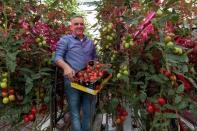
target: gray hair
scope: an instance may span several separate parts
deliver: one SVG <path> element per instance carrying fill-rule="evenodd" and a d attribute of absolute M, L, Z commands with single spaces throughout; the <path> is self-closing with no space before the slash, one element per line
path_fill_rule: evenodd
<path fill-rule="evenodd" d="M 71 17 L 70 16 L 70 21 L 75 18 L 80 18 L 84 19 L 84 17 L 80 15 L 75 15 Z"/>

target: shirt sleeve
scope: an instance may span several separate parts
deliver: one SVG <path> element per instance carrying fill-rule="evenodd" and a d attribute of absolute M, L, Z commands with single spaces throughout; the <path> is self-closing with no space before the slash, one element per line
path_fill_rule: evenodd
<path fill-rule="evenodd" d="M 96 60 L 97 58 L 96 47 L 92 41 L 93 46 L 92 57 L 93 60 Z"/>
<path fill-rule="evenodd" d="M 59 60 L 64 58 L 64 56 L 68 49 L 68 43 L 67 39 L 63 38 L 61 38 L 57 43 L 57 45 L 55 53 L 54 63 L 55 63 Z"/>

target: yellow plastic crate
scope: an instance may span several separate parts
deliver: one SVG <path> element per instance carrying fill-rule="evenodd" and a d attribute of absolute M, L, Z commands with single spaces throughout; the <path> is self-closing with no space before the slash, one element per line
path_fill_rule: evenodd
<path fill-rule="evenodd" d="M 103 80 L 99 86 L 99 89 L 97 90 L 91 89 L 87 87 L 86 87 L 74 82 L 71 82 L 71 87 L 84 92 L 94 95 L 97 95 L 98 91 L 99 93 L 103 87 L 109 80 L 112 76 L 112 74 L 109 74 L 109 76 Z"/>

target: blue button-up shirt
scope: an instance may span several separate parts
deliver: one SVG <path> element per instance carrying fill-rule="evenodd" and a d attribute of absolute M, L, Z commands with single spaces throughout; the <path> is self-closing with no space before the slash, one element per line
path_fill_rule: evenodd
<path fill-rule="evenodd" d="M 62 59 L 67 63 L 77 72 L 83 69 L 87 64 L 90 60 L 94 60 L 96 57 L 96 51 L 95 46 L 92 41 L 85 36 L 82 40 L 73 35 L 66 35 L 62 37 L 61 37 L 57 44 L 56 52 L 55 53 L 55 57 L 54 61 L 56 62 L 57 60 Z"/>

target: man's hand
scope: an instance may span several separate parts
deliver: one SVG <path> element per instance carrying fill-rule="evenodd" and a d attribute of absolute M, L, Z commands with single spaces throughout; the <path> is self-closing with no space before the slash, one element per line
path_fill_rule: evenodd
<path fill-rule="evenodd" d="M 70 81 L 73 81 L 75 79 L 73 78 L 75 75 L 75 71 L 69 66 L 71 65 L 69 65 L 65 62 L 63 62 L 65 61 L 61 59 L 56 62 L 56 63 L 59 67 L 63 69 L 63 73 L 65 73 L 63 75 L 67 77 Z"/>
<path fill-rule="evenodd" d="M 75 80 L 74 79 L 73 77 L 75 76 L 75 72 L 68 64 L 68 66 L 64 68 L 64 76 L 65 76 L 71 81 Z"/>

